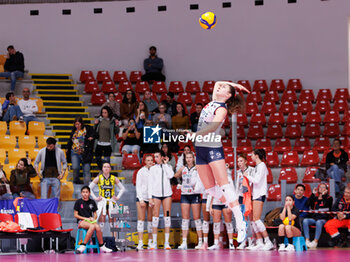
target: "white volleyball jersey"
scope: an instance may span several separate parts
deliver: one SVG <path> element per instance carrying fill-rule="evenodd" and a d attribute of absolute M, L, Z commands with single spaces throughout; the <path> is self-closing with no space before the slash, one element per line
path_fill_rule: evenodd
<path fill-rule="evenodd" d="M 197 170 L 195 166 L 190 169 L 187 166 L 183 168 L 182 175 L 182 179 L 181 194 L 185 195 L 198 194 L 194 192 L 195 185 L 198 183 L 199 177 Z"/>

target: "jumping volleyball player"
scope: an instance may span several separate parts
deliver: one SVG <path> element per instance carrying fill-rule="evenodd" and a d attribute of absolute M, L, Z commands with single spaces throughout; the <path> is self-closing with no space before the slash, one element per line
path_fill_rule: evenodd
<path fill-rule="evenodd" d="M 207 193 L 224 203 L 231 209 L 235 219 L 238 234 L 237 239 L 239 243 L 246 239 L 246 224 L 243 220 L 243 216 L 238 201 L 238 196 L 235 191 L 233 185 L 230 185 L 228 180 L 223 149 L 221 142 L 204 142 L 196 140 L 195 146 L 196 152 L 196 161 L 198 173 Z M 249 93 L 249 91 L 239 84 L 220 81 L 215 83 L 212 98 L 213 100 L 204 107 L 200 115 L 197 132 L 195 133 L 196 137 L 203 136 L 213 133 L 219 137 L 221 128 L 228 112 L 233 113 L 242 110 L 244 106 L 244 102 L 241 97 L 237 94 L 235 89 L 243 90 Z"/>

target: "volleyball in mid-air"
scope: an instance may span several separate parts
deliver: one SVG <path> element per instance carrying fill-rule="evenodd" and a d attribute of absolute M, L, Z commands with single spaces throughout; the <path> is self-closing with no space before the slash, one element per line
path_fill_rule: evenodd
<path fill-rule="evenodd" d="M 210 12 L 205 12 L 207 13 L 202 14 L 199 19 L 199 24 L 200 22 L 201 27 L 207 30 L 213 29 L 216 25 L 217 21 L 216 16 L 214 13 Z"/>

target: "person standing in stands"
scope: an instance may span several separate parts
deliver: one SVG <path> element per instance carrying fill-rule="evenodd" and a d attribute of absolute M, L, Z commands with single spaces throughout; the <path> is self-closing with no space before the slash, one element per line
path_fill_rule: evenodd
<path fill-rule="evenodd" d="M 141 76 L 142 81 L 146 81 L 151 82 L 156 81 L 160 81 L 164 82 L 166 78 L 165 77 L 162 73 L 163 65 L 163 59 L 159 58 L 157 55 L 157 49 L 154 45 L 149 48 L 150 57 L 144 60 L 144 66 L 145 74 Z"/>
<path fill-rule="evenodd" d="M 41 186 L 41 199 L 48 199 L 48 194 L 50 185 L 52 190 L 52 195 L 56 198 L 60 199 L 60 188 L 61 184 L 60 181 L 63 177 L 67 168 L 67 162 L 64 153 L 60 148 L 56 147 L 56 140 L 50 136 L 46 141 L 47 146 L 39 151 L 34 163 L 35 169 L 41 180 L 40 186 Z M 41 168 L 39 171 L 39 164 L 41 161 Z"/>
<path fill-rule="evenodd" d="M 19 106 L 21 111 L 23 114 L 23 118 L 24 122 L 28 125 L 29 122 L 32 121 L 37 121 L 39 120 L 35 117 L 35 113 L 38 112 L 38 107 L 35 100 L 31 100 L 30 97 L 30 92 L 29 88 L 24 88 L 22 91 L 23 97 L 24 98 L 18 101 L 18 106 Z"/>
<path fill-rule="evenodd" d="M 3 105 L 2 104 L 3 116 L 3 121 L 5 121 L 8 123 L 11 121 L 17 121 L 15 120 L 23 121 L 23 114 L 20 108 L 17 104 L 16 98 L 13 92 L 10 92 L 6 94 L 6 99 Z"/>
<path fill-rule="evenodd" d="M 11 45 L 7 47 L 7 49 L 8 53 L 6 59 L 7 57 L 4 67 L 5 72 L 0 72 L 0 77 L 4 77 L 12 79 L 11 80 L 11 91 L 14 91 L 16 86 L 16 82 L 17 78 L 23 78 L 24 74 L 24 58 L 23 54 L 15 49 L 13 45 Z"/>
<path fill-rule="evenodd" d="M 297 184 L 293 196 L 295 202 L 295 206 L 299 209 L 297 210 L 309 210 L 308 202 L 309 198 L 308 199 L 305 195 L 304 197 L 305 187 L 303 184 Z M 307 213 L 306 212 L 302 212 L 299 216 L 302 224 L 303 220 L 303 219 L 307 217 Z"/>

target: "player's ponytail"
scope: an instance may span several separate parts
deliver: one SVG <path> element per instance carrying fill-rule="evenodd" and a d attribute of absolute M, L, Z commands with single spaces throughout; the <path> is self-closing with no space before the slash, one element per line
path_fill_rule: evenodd
<path fill-rule="evenodd" d="M 245 109 L 245 104 L 243 99 L 237 92 L 233 86 L 230 86 L 230 89 L 231 97 L 226 101 L 226 105 L 228 109 L 228 111 L 232 114 L 236 112 L 240 113 L 244 113 Z"/>

